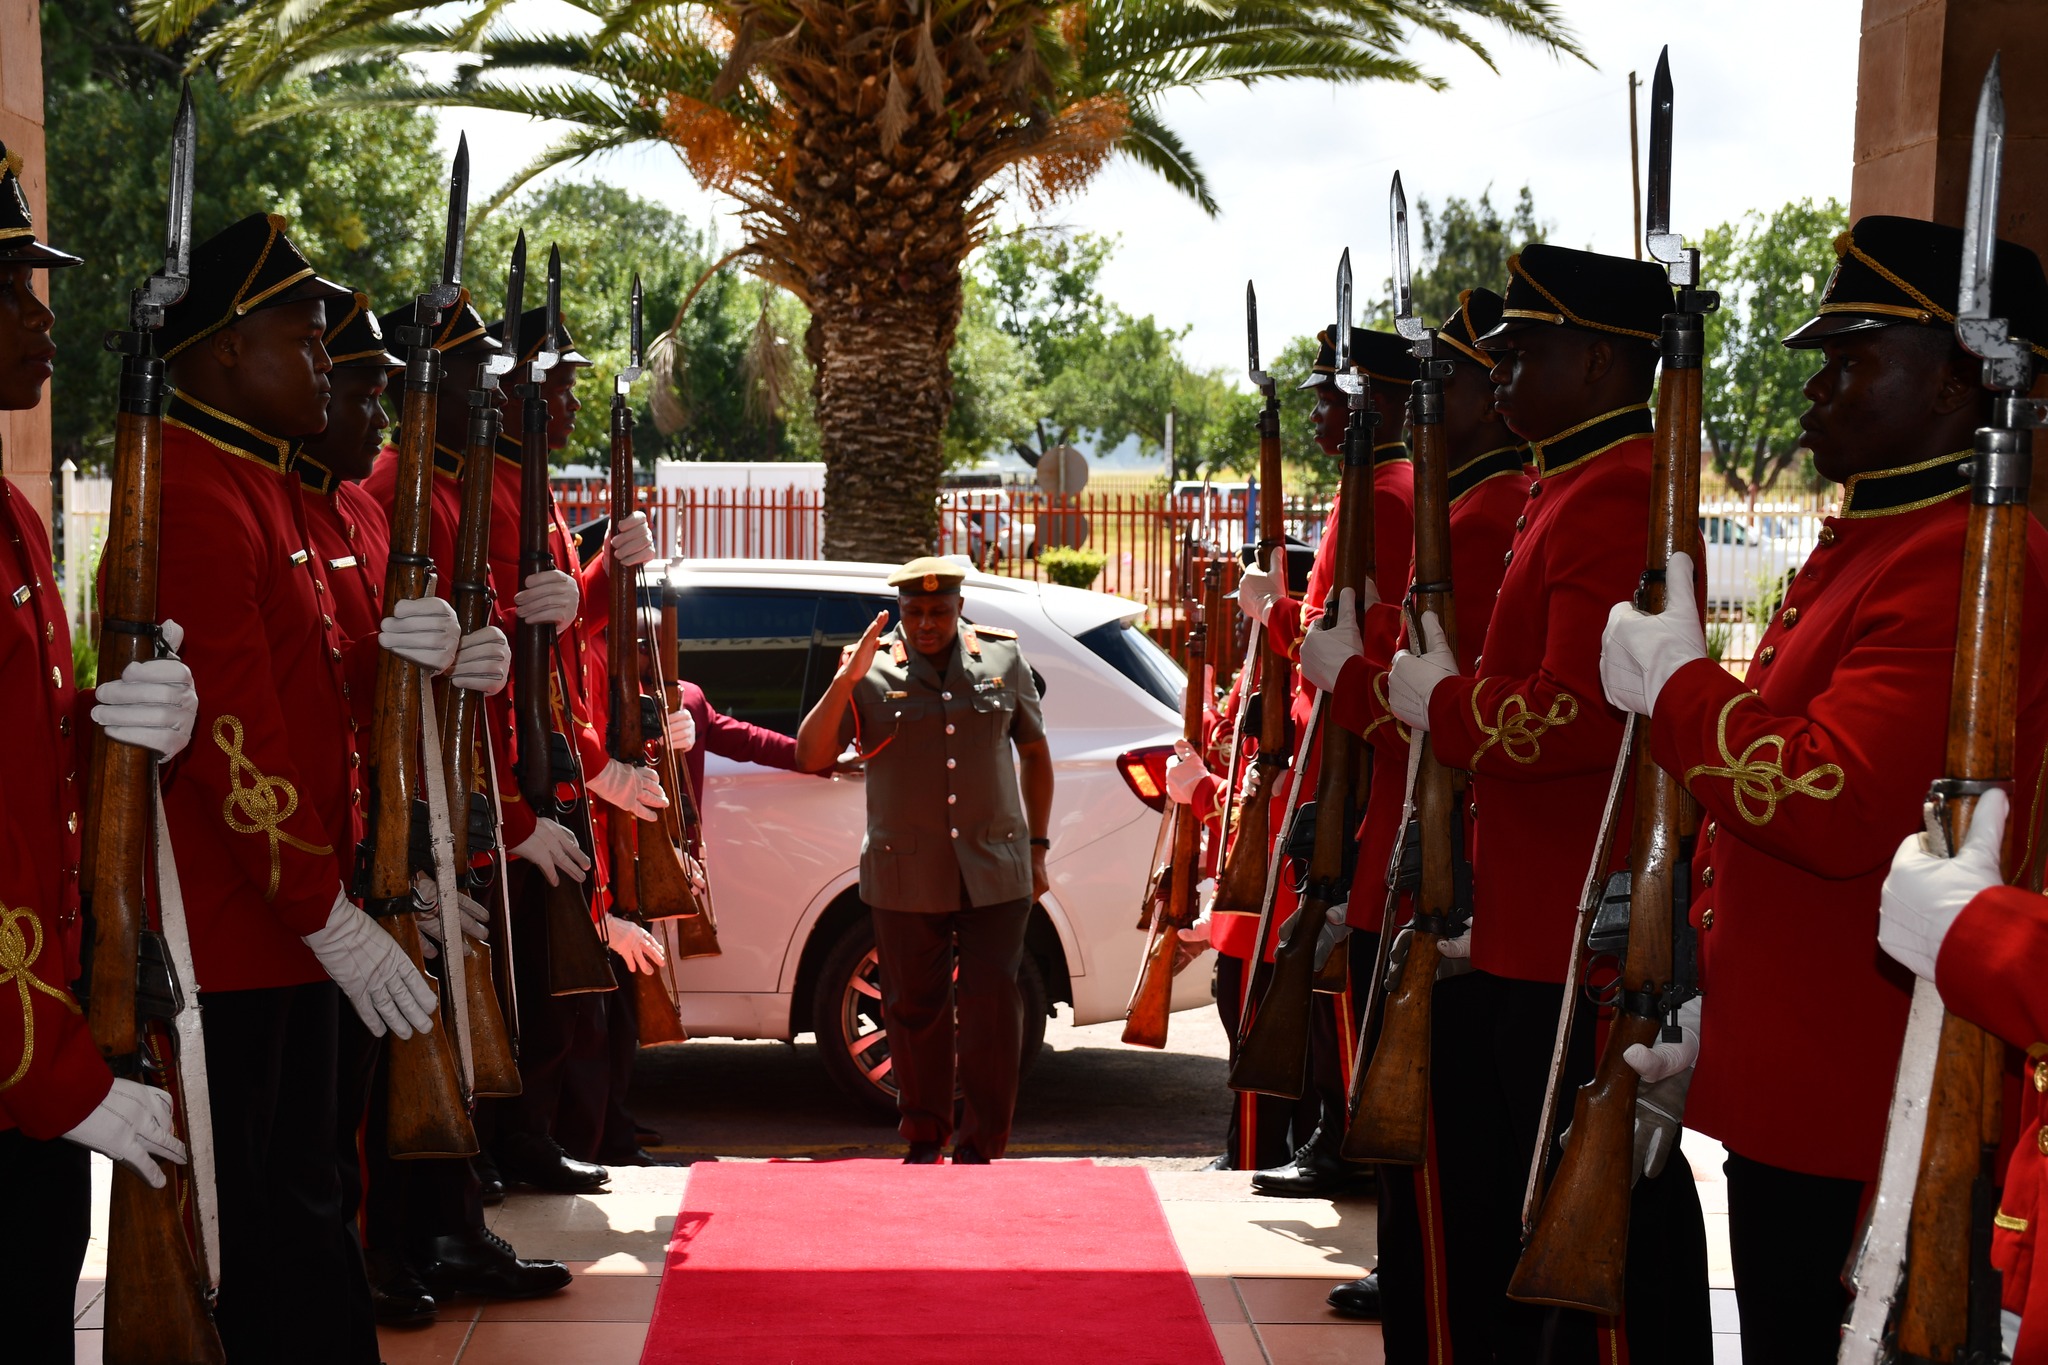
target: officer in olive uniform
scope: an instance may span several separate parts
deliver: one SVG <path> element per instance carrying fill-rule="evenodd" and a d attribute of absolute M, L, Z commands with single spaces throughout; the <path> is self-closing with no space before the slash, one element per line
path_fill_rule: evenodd
<path fill-rule="evenodd" d="M 872 912 L 882 983 L 884 1015 L 909 1163 L 936 1164 L 951 1134 L 956 1164 L 981 1164 L 1004 1154 L 1019 1077 L 1023 1009 L 1016 983 L 1031 904 L 1049 888 L 1045 860 L 1054 778 L 1036 685 L 1012 633 L 962 621 L 962 566 L 929 556 L 909 562 L 887 580 L 899 593 L 900 626 L 885 633 L 886 612 L 845 653 L 835 678 L 798 730 L 796 765 L 811 772 L 829 769 L 851 741 L 865 764 L 868 826 L 861 859 L 861 896 Z M 965 1100 L 961 1125 L 954 1130 L 956 1016 L 959 1089 Z"/>

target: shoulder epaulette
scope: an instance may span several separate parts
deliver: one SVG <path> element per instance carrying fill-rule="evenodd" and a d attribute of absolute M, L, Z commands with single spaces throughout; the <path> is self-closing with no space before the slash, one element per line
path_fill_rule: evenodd
<path fill-rule="evenodd" d="M 977 635 L 985 638 L 1009 641 L 1014 641 L 1018 639 L 1017 632 L 1011 630 L 989 626 L 975 624 L 968 627 Z"/>

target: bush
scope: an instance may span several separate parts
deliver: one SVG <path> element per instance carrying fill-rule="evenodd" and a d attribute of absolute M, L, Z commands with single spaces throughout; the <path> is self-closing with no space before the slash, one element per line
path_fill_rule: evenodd
<path fill-rule="evenodd" d="M 1107 557 L 1103 552 L 1083 549 L 1052 547 L 1045 550 L 1039 555 L 1039 562 L 1047 578 L 1054 583 L 1085 589 L 1092 585 L 1106 563 Z"/>

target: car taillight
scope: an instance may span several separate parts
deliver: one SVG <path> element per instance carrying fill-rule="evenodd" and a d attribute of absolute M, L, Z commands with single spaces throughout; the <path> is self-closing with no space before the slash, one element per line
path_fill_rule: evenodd
<path fill-rule="evenodd" d="M 1156 811 L 1163 811 L 1166 803 L 1165 768 L 1174 751 L 1172 745 L 1161 745 L 1127 751 L 1117 757 L 1116 766 L 1133 793 L 1146 805 Z"/>

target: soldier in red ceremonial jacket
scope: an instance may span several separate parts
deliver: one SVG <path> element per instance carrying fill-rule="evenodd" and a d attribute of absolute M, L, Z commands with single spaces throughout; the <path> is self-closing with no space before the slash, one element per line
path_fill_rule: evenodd
<path fill-rule="evenodd" d="M 1476 340 L 1499 324 L 1504 301 L 1491 290 L 1463 290 L 1458 308 L 1438 330 L 1438 355 L 1453 359 L 1452 376 L 1443 382 L 1443 439 L 1447 450 L 1450 541 L 1460 669 L 1475 671 L 1530 481 L 1522 469 L 1526 449 L 1494 411 L 1489 358 Z M 1425 1361 L 1431 1339 L 1439 1343 L 1439 1357 L 1456 1343 L 1476 1355 L 1478 1342 L 1460 1343 L 1466 1320 L 1456 1309 L 1472 1273 L 1463 1260 L 1481 1243 L 1486 1209 L 1467 1198 L 1469 1187 L 1442 1179 L 1444 1165 L 1464 1165 L 1453 1144 L 1484 1127 L 1456 1108 L 1458 1089 L 1451 1086 L 1434 1123 L 1438 1148 L 1423 1169 L 1382 1171 L 1378 1223 L 1379 1273 L 1333 1289 L 1330 1305 L 1347 1316 L 1381 1317 L 1382 1282 L 1387 1299 L 1384 1333 L 1389 1361 Z M 1340 614 L 1337 626 L 1304 637 L 1300 670 L 1310 683 L 1331 692 L 1332 719 L 1375 745 L 1374 785 L 1360 840 L 1358 888 L 1347 913 L 1352 925 L 1376 930 L 1384 905 L 1381 879 L 1399 834 L 1412 732 L 1386 709 L 1386 675 L 1394 653 L 1407 642 L 1406 619 L 1398 601 L 1381 602 L 1373 584 L 1361 627 Z M 1449 977 L 1435 989 L 1433 1036 L 1447 1038 L 1473 1016 L 1460 1000 L 1469 983 Z M 1431 1282 L 1444 1288 L 1432 1299 L 1425 1291 Z"/>
<path fill-rule="evenodd" d="M 9 1191 L 8 1232 L 0 1240 L 0 1301 L 10 1359 L 71 1362 L 75 1290 L 90 1234 L 90 1150 L 123 1161 L 159 1188 L 165 1180 L 157 1161 L 184 1162 L 168 1091 L 111 1075 L 92 1041 L 73 983 L 81 976 L 80 833 L 86 798 L 86 713 L 115 739 L 153 749 L 167 762 L 188 745 L 197 704 L 188 669 L 174 657 L 133 664 L 93 698 L 75 691 L 68 617 L 52 571 L 51 546 L 37 511 L 9 480 L 0 479 L 0 709 L 11 721 L 0 749 L 0 968 L 0 1163 Z M 54 316 L 38 293 L 36 272 L 80 263 L 36 238 L 19 181 L 20 162 L 0 146 L 0 411 L 34 408 L 52 371 Z"/>
<path fill-rule="evenodd" d="M 1898 838 L 1919 827 L 1929 782 L 1943 772 L 1974 431 L 1990 413 L 1978 362 L 1960 350 L 1952 332 L 1963 246 L 1959 229 L 1901 217 L 1865 217 L 1835 241 L 1838 258 L 1817 316 L 1786 343 L 1823 352 L 1801 423 L 1818 472 L 1843 485 L 1842 502 L 1770 619 L 1744 682 L 1710 660 L 1691 612 L 1649 617 L 1615 606 L 1601 665 L 1608 698 L 1651 719 L 1652 753 L 1702 804 L 1694 921 L 1699 930 L 1702 989 L 1697 1039 L 1637 1067 L 1652 1081 L 1697 1059 L 1684 1117 L 1726 1145 L 1731 1248 L 1746 1352 L 1758 1360 L 1805 1360 L 1833 1354 L 1847 1297 L 1838 1278 L 1879 1163 L 1911 979 L 1876 950 L 1880 884 Z M 2042 787 L 2048 705 L 2048 535 L 2029 519 L 2015 782 L 2031 803 Z M 1993 312 L 2029 338 L 2048 335 L 2048 284 L 2032 252 L 2000 242 Z M 1799 970 L 1785 972 L 1786 908 L 1798 909 Z M 1673 561 L 1670 590 L 1691 596 L 1691 567 Z M 1854 1021 L 1855 1047 L 1841 1048 L 1843 1021 Z"/>
<path fill-rule="evenodd" d="M 364 819 L 363 742 L 351 699 L 373 677 L 380 647 L 437 672 L 454 659 L 457 626 L 445 602 L 402 603 L 372 637 L 350 640 L 335 617 L 332 575 L 314 551 L 300 475 L 292 468 L 298 442 L 324 429 L 330 364 L 323 343 L 328 302 L 349 303 L 349 292 L 318 278 L 284 234 L 282 218 L 254 214 L 193 248 L 190 287 L 156 338 L 176 391 L 165 408 L 160 607 L 187 624 L 186 656 L 202 699 L 193 743 L 164 799 L 179 863 L 202 1001 L 220 1189 L 222 1289 L 215 1318 L 230 1359 L 376 1362 L 378 1351 L 361 1257 L 342 1209 L 336 1145 L 337 1033 L 343 996 L 372 1033 L 432 1028 L 437 996 L 392 938 L 352 901 L 347 890 Z"/>
<path fill-rule="evenodd" d="M 1490 1210 L 1459 1315 L 1480 1343 L 1479 1359 L 1536 1360 L 1546 1334 L 1555 1342 L 1553 1360 L 1590 1360 L 1596 1349 L 1593 1317 L 1509 1302 L 1504 1290 L 1519 1251 L 1520 1208 L 1554 1042 L 1581 890 L 1623 731 L 1620 716 L 1606 705 L 1599 689 L 1598 640 L 1613 600 L 1632 591 L 1643 572 L 1651 482 L 1650 395 L 1656 372 L 1656 341 L 1673 298 L 1660 266 L 1535 243 L 1511 258 L 1501 323 L 1479 340 L 1494 357 L 1495 406 L 1511 430 L 1531 443 L 1538 469 L 1515 533 L 1475 673 L 1466 673 L 1428 616 L 1423 649 L 1398 652 L 1387 676 L 1387 710 L 1428 737 L 1438 761 L 1469 772 L 1468 810 L 1475 918 L 1463 941 L 1476 970 L 1459 985 L 1462 1025 L 1434 1042 L 1444 1182 L 1465 1185 L 1475 1207 Z M 1705 1363 L 1710 1357 L 1703 1221 L 1690 1170 L 1681 1159 L 1636 1180 L 1630 1245 L 1656 1245 L 1660 1254 L 1631 1263 L 1625 1321 L 1634 1359 Z M 1566 1095 L 1592 1074 L 1595 1029 L 1583 1010 L 1567 1050 Z M 1453 1141 L 1446 1107 L 1471 1115 Z"/>

